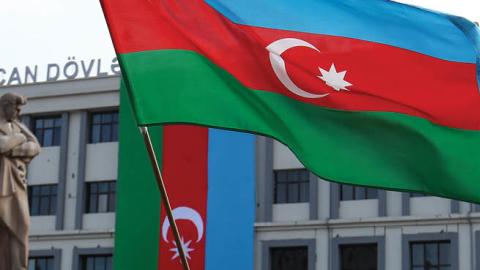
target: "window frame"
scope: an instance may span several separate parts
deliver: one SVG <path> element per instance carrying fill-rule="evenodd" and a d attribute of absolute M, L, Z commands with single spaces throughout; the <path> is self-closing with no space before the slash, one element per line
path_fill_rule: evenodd
<path fill-rule="evenodd" d="M 338 184 L 339 186 L 339 192 L 340 192 L 339 196 L 339 200 L 342 201 L 348 201 L 367 200 L 374 200 L 379 199 L 380 193 L 380 189 L 367 187 L 353 185 L 343 184 Z M 352 189 L 352 199 L 347 200 L 342 198 L 343 196 L 343 189 L 344 185 L 346 187 L 351 187 Z M 359 199 L 355 199 L 356 195 L 360 189 L 364 189 L 364 197 L 366 198 Z M 376 198 L 368 198 L 368 193 L 369 189 L 377 191 L 376 192 Z"/>
<path fill-rule="evenodd" d="M 458 269 L 459 263 L 459 259 L 458 233 L 450 232 L 444 232 L 440 233 L 431 233 L 411 234 L 407 234 L 402 236 L 402 270 L 411 270 L 410 244 L 416 242 L 425 242 L 446 241 L 450 241 L 451 263 L 451 269 Z"/>
<path fill-rule="evenodd" d="M 270 264 L 271 260 L 271 256 L 270 251 L 271 248 L 279 248 L 286 247 L 284 248 L 293 247 L 299 247 L 306 246 L 308 255 L 308 270 L 313 270 L 317 268 L 315 268 L 316 262 L 316 243 L 315 239 L 291 239 L 287 240 L 269 240 L 261 242 L 262 247 L 261 270 L 270 270 L 271 266 Z"/>
<path fill-rule="evenodd" d="M 270 265 L 271 269 L 278 270 L 282 269 L 283 270 L 308 270 L 308 246 L 297 246 L 295 247 L 289 246 L 287 247 L 271 247 L 269 250 L 269 258 L 271 266 Z M 296 262 L 294 265 L 291 260 L 288 260 L 290 265 L 285 265 L 285 260 L 286 256 Z"/>
<path fill-rule="evenodd" d="M 86 256 L 94 256 L 111 255 L 113 260 L 114 256 L 114 248 L 112 247 L 98 248 L 82 248 L 74 247 L 73 253 L 72 268 L 74 270 L 82 270 L 81 267 L 82 266 L 81 261 L 81 257 Z"/>
<path fill-rule="evenodd" d="M 57 114 L 37 115 L 32 115 L 31 118 L 30 126 L 32 130 L 32 133 L 37 137 L 39 142 L 42 147 L 58 147 L 62 146 L 62 141 L 63 137 L 62 133 L 64 132 L 64 127 L 65 123 L 65 119 L 62 113 Z M 52 129 L 52 144 L 50 145 L 46 145 L 46 146 L 43 144 L 45 131 L 45 127 L 41 127 L 42 133 L 41 139 L 39 136 L 36 131 L 37 127 L 37 120 L 45 120 L 47 119 L 53 119 L 54 121 Z M 59 128 L 55 125 L 57 120 L 61 121 Z M 56 134 L 56 128 L 60 129 L 59 130 L 59 134 Z M 58 144 L 53 144 L 57 141 L 55 140 L 58 139 Z"/>
<path fill-rule="evenodd" d="M 37 267 L 41 265 L 40 262 L 40 261 L 44 261 L 45 264 L 42 264 L 47 268 L 43 270 L 55 270 L 52 268 L 55 268 L 54 263 L 54 257 L 52 256 L 32 256 L 34 257 L 29 256 L 28 261 L 28 267 L 27 269 L 33 268 L 34 270 L 37 269 Z M 39 267 L 39 268 L 43 268 L 44 267 Z M 50 265 L 51 267 L 51 268 L 49 267 Z M 33 263 L 33 267 L 32 265 Z"/>
<path fill-rule="evenodd" d="M 410 264 L 410 270 L 414 270 L 414 268 L 421 267 L 425 268 L 426 264 L 425 263 L 426 246 L 431 244 L 435 244 L 437 249 L 437 259 L 441 258 L 440 257 L 440 245 L 443 244 L 448 243 L 450 246 L 448 247 L 451 247 L 451 243 L 449 240 L 431 240 L 427 241 L 410 241 L 409 244 L 409 252 L 410 262 L 412 262 L 413 255 L 412 250 L 413 245 L 420 245 L 422 246 L 423 256 L 423 260 L 422 265 L 414 265 Z M 450 261 L 449 265 L 440 264 L 440 262 L 436 265 L 432 265 L 437 268 L 446 267 L 450 267 L 451 269 L 452 265 Z"/>
<path fill-rule="evenodd" d="M 46 250 L 30 250 L 28 259 L 32 258 L 45 257 L 53 257 L 54 265 L 53 270 L 60 270 L 61 268 L 61 250 L 59 249 L 50 249 Z"/>
<path fill-rule="evenodd" d="M 117 182 L 116 180 L 109 180 L 107 181 L 89 181 L 85 182 L 85 214 L 91 214 L 112 213 L 116 213 L 116 194 L 117 190 L 116 186 Z M 104 192 L 99 192 L 99 185 L 97 188 L 97 192 L 94 194 L 97 196 L 96 201 L 96 207 L 97 211 L 93 212 L 90 211 L 91 193 L 91 184 L 101 185 L 99 184 L 108 184 L 108 191 Z M 99 196 L 107 194 L 107 211 L 102 212 L 98 211 L 99 207 L 98 208 L 99 202 Z M 110 209 L 112 200 L 111 196 L 114 196 L 113 201 L 113 209 Z M 114 188 L 112 192 L 112 183 Z"/>
<path fill-rule="evenodd" d="M 119 141 L 119 127 L 120 117 L 118 109 L 110 109 L 108 110 L 96 111 L 92 111 L 88 112 L 88 122 L 87 143 L 90 144 L 104 143 L 117 142 Z M 106 114 L 112 114 L 112 121 L 108 123 L 103 123 L 101 119 L 99 124 L 94 124 L 94 115 L 100 115 L 102 116 Z M 110 127 L 110 138 L 103 142 L 102 135 L 103 125 L 107 126 L 108 124 Z M 93 141 L 93 135 L 94 125 L 100 125 L 99 137 L 99 141 Z M 116 132 L 116 139 L 114 139 L 115 130 L 114 127 L 116 123 L 116 127 L 117 125 Z M 114 114 L 117 115 L 115 123 Z"/>
<path fill-rule="evenodd" d="M 340 246 L 345 245 L 373 244 L 377 244 L 377 270 L 385 270 L 385 236 L 360 237 L 338 237 L 338 235 L 332 239 L 331 247 L 332 257 L 332 270 L 340 270 L 341 268 Z"/>
<path fill-rule="evenodd" d="M 50 184 L 40 184 L 36 185 L 36 184 L 28 186 L 28 192 L 29 212 L 31 217 L 42 216 L 55 216 L 58 214 L 58 210 L 59 184 L 57 183 L 54 183 Z M 39 198 L 39 203 L 38 208 L 39 206 L 39 213 L 40 211 L 41 206 L 41 201 L 42 197 L 48 197 L 49 199 L 48 206 L 48 214 L 33 214 L 32 208 L 34 194 L 34 189 L 37 188 L 41 188 L 46 186 L 50 186 L 50 192 L 49 194 L 44 196 L 40 194 L 41 195 L 35 196 Z M 56 203 L 55 204 L 55 212 L 54 210 L 52 214 L 52 202 Z M 52 195 L 52 187 L 55 186 L 55 195 Z M 54 196 L 54 199 L 51 198 Z M 41 193 L 41 189 L 39 192 Z"/>
<path fill-rule="evenodd" d="M 330 182 L 330 210 L 329 217 L 332 219 L 339 219 L 340 215 L 340 208 L 341 202 L 349 202 L 347 201 L 340 201 L 340 184 L 338 183 Z M 378 189 L 378 198 L 372 200 L 378 200 L 378 217 L 382 217 L 386 216 L 387 212 L 387 207 L 386 190 L 382 189 Z M 363 200 L 358 200 L 361 201 Z"/>
<path fill-rule="evenodd" d="M 310 190 L 312 187 L 310 179 L 310 172 L 305 168 L 297 168 L 293 169 L 279 169 L 273 171 L 273 204 L 282 204 L 303 203 L 308 203 L 310 200 Z M 278 202 L 277 197 L 278 185 L 281 184 L 286 186 L 285 190 L 286 196 L 286 202 Z M 289 197 L 290 192 L 294 192 L 289 189 L 290 185 L 297 185 L 298 201 L 289 201 Z M 292 180 L 294 181 L 288 179 L 288 173 L 293 171 L 299 174 L 304 174 L 307 176 L 306 179 L 296 180 Z M 306 194 L 306 200 L 304 201 L 301 200 L 301 188 L 302 184 L 307 184 L 308 188 Z M 287 173 L 287 179 L 281 182 L 277 177 L 277 173 Z"/>
<path fill-rule="evenodd" d="M 93 270 L 97 268 L 97 259 L 103 259 L 103 268 L 109 268 L 106 266 L 110 265 L 110 270 L 113 270 L 113 254 L 99 254 L 93 255 L 90 254 L 86 255 L 81 255 L 80 258 L 80 268 L 83 270 Z M 92 260 L 94 269 L 90 269 L 88 265 L 93 266 L 89 264 L 89 260 Z M 107 263 L 109 259 L 110 263 Z"/>

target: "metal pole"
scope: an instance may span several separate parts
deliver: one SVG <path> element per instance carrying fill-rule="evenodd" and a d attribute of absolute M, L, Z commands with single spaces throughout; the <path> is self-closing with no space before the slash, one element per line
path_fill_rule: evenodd
<path fill-rule="evenodd" d="M 158 186 L 161 194 L 161 198 L 165 208 L 168 219 L 172 229 L 176 244 L 181 260 L 184 270 L 190 270 L 190 268 L 180 239 L 180 235 L 174 218 L 172 212 L 172 210 L 161 172 L 159 168 L 158 163 L 152 144 L 148 129 L 149 128 L 145 126 L 140 127 L 140 132 L 142 133 L 144 140 L 152 165 Z"/>

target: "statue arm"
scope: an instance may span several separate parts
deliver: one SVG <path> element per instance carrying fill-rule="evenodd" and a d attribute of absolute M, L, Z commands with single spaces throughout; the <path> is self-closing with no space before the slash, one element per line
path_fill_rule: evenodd
<path fill-rule="evenodd" d="M 18 146 L 26 142 L 26 140 L 27 140 L 25 135 L 18 133 L 20 134 L 8 135 L 0 135 L 0 154 L 6 154 L 13 149 Z"/>
<path fill-rule="evenodd" d="M 40 146 L 36 143 L 31 141 L 27 141 L 27 142 L 17 146 L 11 150 L 11 154 L 10 155 L 11 157 L 28 158 L 32 158 L 39 154 L 40 152 Z"/>
<path fill-rule="evenodd" d="M 20 122 L 16 121 L 15 122 L 20 129 L 22 133 L 26 136 L 27 140 L 35 143 L 39 146 L 40 146 L 40 144 L 34 134 L 24 125 Z"/>
<path fill-rule="evenodd" d="M 37 139 L 33 133 L 27 128 L 22 124 L 20 122 L 16 122 L 17 126 L 20 128 L 22 135 L 26 136 L 26 141 L 23 143 L 13 148 L 10 156 L 14 157 L 27 158 L 31 159 L 40 153 L 40 149 L 41 149 L 40 145 Z"/>

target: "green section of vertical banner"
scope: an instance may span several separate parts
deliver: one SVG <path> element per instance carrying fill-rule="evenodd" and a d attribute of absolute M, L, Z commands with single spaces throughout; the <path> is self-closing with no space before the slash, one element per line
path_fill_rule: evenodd
<path fill-rule="evenodd" d="M 116 228 L 114 262 L 116 270 L 131 270 L 136 269 L 149 270 L 157 269 L 160 220 L 160 197 L 154 175 L 142 137 L 137 127 L 127 94 L 122 84 L 121 90 L 119 166 L 117 188 Z M 149 127 L 155 149 L 160 161 L 161 154 L 162 131 L 161 127 Z"/>

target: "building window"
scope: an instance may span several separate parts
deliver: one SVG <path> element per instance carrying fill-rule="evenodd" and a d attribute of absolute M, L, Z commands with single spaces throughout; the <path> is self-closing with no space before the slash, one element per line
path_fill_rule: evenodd
<path fill-rule="evenodd" d="M 102 182 L 93 182 L 87 183 L 87 213 L 96 213 L 115 212 L 115 197 L 116 181 L 104 181 Z"/>
<path fill-rule="evenodd" d="M 49 256 L 47 257 L 30 257 L 28 263 L 28 270 L 54 270 L 54 258 L 53 256 Z"/>
<path fill-rule="evenodd" d="M 270 270 L 308 270 L 308 246 L 297 246 L 295 247 L 274 247 L 270 248 Z"/>
<path fill-rule="evenodd" d="M 31 216 L 48 215 L 56 215 L 57 197 L 57 184 L 51 184 L 49 185 L 39 185 L 29 186 L 28 190 L 29 208 Z"/>
<path fill-rule="evenodd" d="M 116 111 L 114 112 L 104 112 L 92 113 L 90 119 L 90 136 L 89 143 L 96 143 L 111 142 L 118 141 L 118 112 Z"/>
<path fill-rule="evenodd" d="M 340 270 L 377 270 L 377 244 L 356 244 L 340 245 Z"/>
<path fill-rule="evenodd" d="M 340 201 L 357 200 L 374 199 L 378 199 L 378 189 L 364 187 L 349 185 L 340 184 Z"/>
<path fill-rule="evenodd" d="M 50 116 L 46 117 L 37 117 L 33 118 L 33 129 L 34 133 L 41 145 L 45 147 L 52 146 L 59 146 L 61 137 L 62 117 L 60 116 Z"/>
<path fill-rule="evenodd" d="M 448 270 L 452 269 L 451 251 L 451 246 L 450 241 L 429 241 L 427 242 L 410 242 L 410 260 L 411 264 L 409 269 L 412 270 L 435 269 L 444 270 Z"/>
<path fill-rule="evenodd" d="M 310 174 L 308 170 L 304 169 L 294 169 L 292 170 L 278 170 L 274 172 L 274 203 L 294 203 L 309 202 L 309 188 Z"/>
<path fill-rule="evenodd" d="M 81 256 L 81 270 L 113 270 L 112 261 L 112 255 L 84 255 L 86 256 Z"/>

